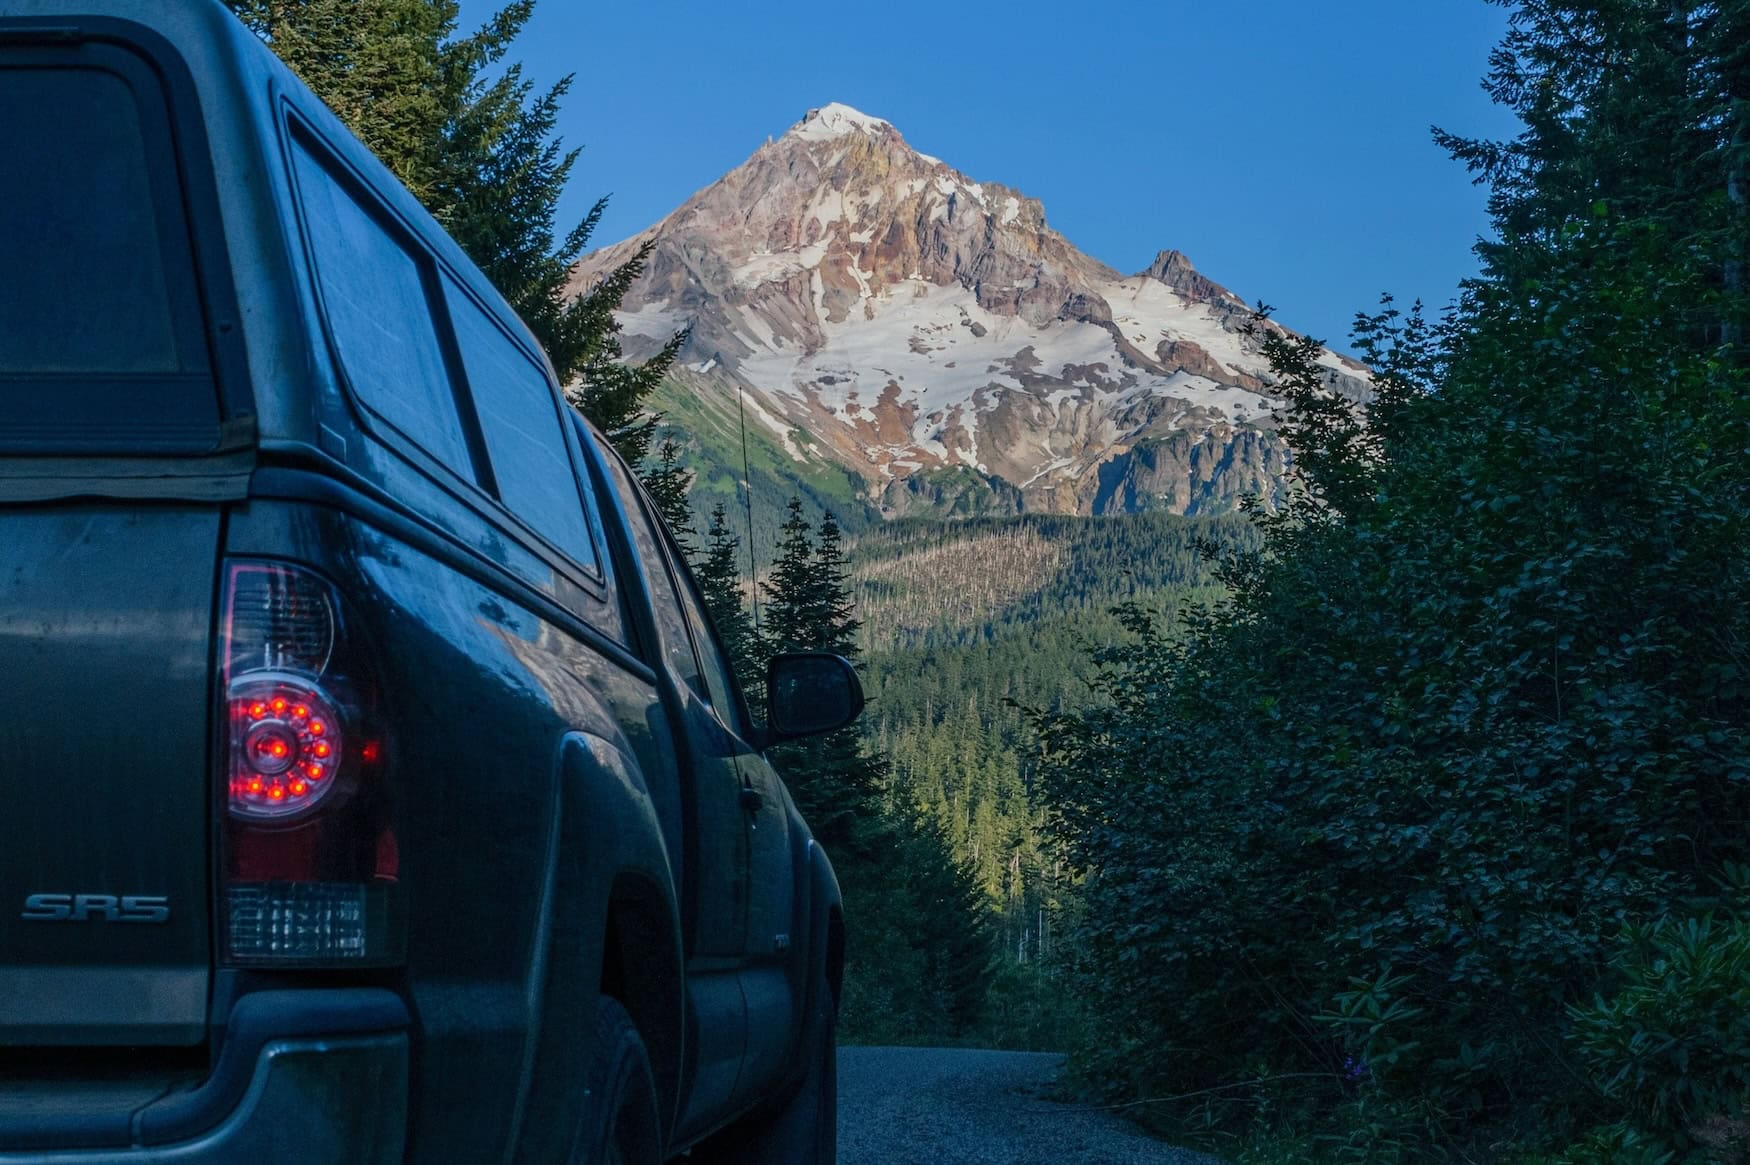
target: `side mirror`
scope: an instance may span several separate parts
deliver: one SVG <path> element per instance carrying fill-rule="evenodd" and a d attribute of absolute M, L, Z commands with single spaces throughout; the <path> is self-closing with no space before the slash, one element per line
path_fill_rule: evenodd
<path fill-rule="evenodd" d="M 767 670 L 768 730 L 771 740 L 815 735 L 844 727 L 855 720 L 865 705 L 864 695 L 855 670 L 847 660 L 831 653 L 785 653 L 770 659 Z"/>

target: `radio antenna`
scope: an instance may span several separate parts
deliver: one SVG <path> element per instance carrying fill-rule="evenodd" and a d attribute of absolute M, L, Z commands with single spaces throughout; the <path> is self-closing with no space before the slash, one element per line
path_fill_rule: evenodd
<path fill-rule="evenodd" d="M 754 540 L 754 530 L 752 510 L 750 461 L 749 457 L 743 386 L 738 378 L 736 385 L 744 475 L 742 480 L 748 537 L 748 550 L 752 583 L 752 610 L 753 626 L 756 637 L 760 634 L 760 623 L 757 564 Z"/>

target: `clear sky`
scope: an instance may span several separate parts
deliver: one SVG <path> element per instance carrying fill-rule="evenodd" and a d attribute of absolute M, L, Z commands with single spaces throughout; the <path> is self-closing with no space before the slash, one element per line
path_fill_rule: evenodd
<path fill-rule="evenodd" d="M 1508 136 L 1514 125 L 1479 89 L 1488 51 L 1505 27 L 1505 10 L 1480 0 L 857 0 L 717 0 L 542 0 L 513 53 L 538 82 L 577 74 L 560 123 L 567 144 L 584 146 L 564 210 L 576 217 L 601 193 L 614 195 L 596 242 L 604 244 L 638 233 L 819 105 L 836 100 L 892 122 L 913 146 L 980 180 L 1003 182 L 1043 201 L 1049 223 L 1085 252 L 1127 273 L 1142 269 L 1162 248 L 1182 249 L 1202 271 L 1249 301 L 1267 300 L 1283 322 L 1345 347 L 1353 313 L 1373 306 L 1382 291 L 1443 305 L 1476 266 L 1469 247 L 1486 227 L 1482 189 L 1430 142 L 1429 125 L 1478 136 Z M 472 27 L 497 6 L 489 0 L 462 0 L 463 22 Z"/>

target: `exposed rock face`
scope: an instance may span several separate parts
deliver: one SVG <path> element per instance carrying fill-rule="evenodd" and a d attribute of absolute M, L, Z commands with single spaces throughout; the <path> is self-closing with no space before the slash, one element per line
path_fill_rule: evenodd
<path fill-rule="evenodd" d="M 829 457 L 860 475 L 881 512 L 1006 512 L 1011 508 L 1088 513 L 1166 507 L 1186 512 L 1227 507 L 1250 492 L 1274 497 L 1285 460 L 1269 414 L 1276 405 L 1245 302 L 1201 274 L 1177 251 L 1163 251 L 1146 271 L 1128 278 L 1078 251 L 1048 225 L 1040 203 L 998 183 L 979 183 L 910 147 L 890 124 L 837 104 L 809 115 L 640 237 L 587 255 L 573 274 L 578 291 L 626 259 L 645 236 L 656 240 L 646 273 L 626 297 L 621 320 L 632 355 L 652 349 L 680 326 L 693 328 L 682 357 L 706 389 L 744 387 L 761 423 L 777 433 L 800 429 L 817 440 L 787 447 L 798 461 Z M 1367 396 L 1366 369 L 1327 353 L 1332 383 L 1356 400 Z"/>
<path fill-rule="evenodd" d="M 1102 463 L 1096 470 L 1098 483 L 1087 512 L 1100 514 L 1162 509 L 1189 514 L 1220 512 L 1233 509 L 1246 496 L 1261 496 L 1272 504 L 1278 500 L 1286 467 L 1281 442 L 1264 433 L 1242 429 L 1224 433 L 1214 426 L 1201 440 L 1182 432 L 1159 438 L 1150 438 Z"/>

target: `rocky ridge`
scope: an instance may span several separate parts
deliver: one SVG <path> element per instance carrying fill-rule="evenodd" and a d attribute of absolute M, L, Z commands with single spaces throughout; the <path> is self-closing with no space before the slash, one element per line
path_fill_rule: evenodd
<path fill-rule="evenodd" d="M 939 511 L 946 496 L 964 511 L 967 489 L 989 491 L 970 509 L 1100 513 L 1164 507 L 1190 513 L 1229 508 L 1247 494 L 1275 495 L 1286 460 L 1270 414 L 1276 405 L 1245 302 L 1205 276 L 1177 251 L 1163 251 L 1146 270 L 1127 277 L 1081 252 L 1049 226 L 1041 203 L 1001 184 L 978 182 L 909 146 L 893 125 L 841 105 L 827 105 L 808 116 L 640 236 L 586 255 L 573 274 L 578 291 L 629 257 L 644 238 L 656 239 L 646 272 L 627 295 L 620 318 L 630 354 L 651 350 L 680 327 L 691 327 L 679 379 L 691 393 L 744 394 L 749 414 L 803 471 L 816 459 L 841 464 L 864 482 L 868 499 L 887 514 Z M 1368 393 L 1364 367 L 1327 352 L 1331 383 L 1358 401 Z"/>

